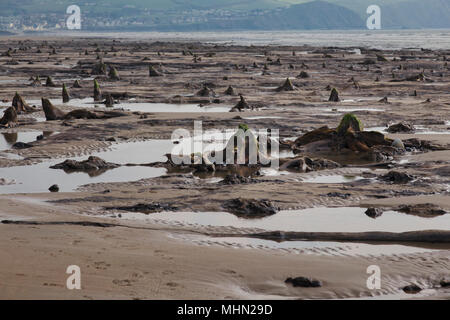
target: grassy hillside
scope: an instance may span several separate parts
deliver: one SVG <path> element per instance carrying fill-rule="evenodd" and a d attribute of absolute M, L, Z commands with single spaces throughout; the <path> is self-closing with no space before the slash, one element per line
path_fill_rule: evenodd
<path fill-rule="evenodd" d="M 77 0 L 76 4 L 93 12 L 108 12 L 120 10 L 123 8 L 158 10 L 174 10 L 197 9 L 234 9 L 238 10 L 267 9 L 283 6 L 289 6 L 288 2 L 281 0 L 129 0 L 125 1 L 121 0 Z M 0 16 L 31 13 L 48 13 L 64 11 L 69 5 L 74 4 L 73 0 L 24 0 L 18 1 L 0 0 Z M 295 2 L 305 2 L 300 0 Z"/>
<path fill-rule="evenodd" d="M 309 0 L 126 0 L 77 0 L 76 2 L 81 8 L 83 14 L 93 20 L 104 17 L 110 21 L 122 21 L 118 18 L 136 19 L 140 21 L 140 25 L 144 28 L 150 24 L 153 28 L 183 28 L 187 22 L 182 22 L 175 25 L 172 21 L 192 19 L 192 28 L 215 29 L 230 29 L 229 25 L 242 29 L 285 29 L 289 28 L 308 29 L 353 28 L 364 28 L 367 15 L 366 10 L 369 5 L 376 3 L 382 8 L 382 28 L 450 28 L 450 0 L 324 0 L 320 2 Z M 33 23 L 39 23 L 40 14 L 47 15 L 64 16 L 66 8 L 75 2 L 71 0 L 22 0 L 18 1 L 0 0 L 0 16 L 30 17 L 34 15 Z M 194 9 L 200 10 L 223 9 L 234 11 L 225 19 L 220 18 L 221 12 L 208 16 L 208 20 L 202 18 L 206 15 L 204 11 L 190 15 L 182 12 Z M 256 9 L 272 9 L 280 8 L 271 12 L 265 12 L 263 16 L 257 16 L 261 13 L 249 14 L 245 11 Z"/>
<path fill-rule="evenodd" d="M 4 0 L 0 0 L 0 16 L 31 13 L 54 13 L 64 11 L 71 4 L 75 3 L 82 7 L 87 9 L 92 12 L 112 12 L 125 9 L 174 10 L 197 9 L 231 9 L 238 10 L 269 9 L 279 7 L 284 7 L 295 4 L 299 4 L 314 1 L 312 0 L 129 0 L 125 1 L 121 0 L 79 0 L 75 2 L 72 0 L 22 0 L 18 1 Z M 354 11 L 360 15 L 365 17 L 365 11 L 369 4 L 373 4 L 374 0 L 326 0 L 324 1 L 343 6 Z M 412 0 L 377 0 L 376 3 L 380 5 L 389 5 Z"/>

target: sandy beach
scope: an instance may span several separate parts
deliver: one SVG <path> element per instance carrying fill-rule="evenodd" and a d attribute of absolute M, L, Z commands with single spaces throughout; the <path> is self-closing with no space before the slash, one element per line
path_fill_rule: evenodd
<path fill-rule="evenodd" d="M 386 50 L 300 46 L 244 46 L 186 42 L 154 42 L 142 40 L 100 38 L 2 37 L 0 47 L 0 117 L 6 115 L 16 91 L 29 107 L 18 111 L 16 120 L 3 122 L 0 134 L 0 299 L 418 299 L 449 299 L 450 253 L 450 88 L 449 50 L 418 49 Z M 174 166 L 166 156 L 178 142 L 170 139 L 176 129 L 194 130 L 194 121 L 201 121 L 208 143 L 223 143 L 212 131 L 235 130 L 244 123 L 252 130 L 279 129 L 280 168 L 247 165 L 208 169 L 191 166 Z M 335 136 L 346 113 L 357 117 L 364 128 L 348 131 L 359 141 L 349 140 L 348 136 L 304 141 L 306 135 L 327 125 L 327 134 Z M 67 290 L 67 267 L 73 265 L 80 266 L 82 290 Z M 320 288 L 293 287 L 284 280 L 301 276 L 321 280 Z M 372 290 L 367 287 L 368 267 L 374 265 L 381 269 L 381 288 Z M 99 157 L 104 168 L 72 169 L 90 156 Z M 364 141 L 362 132 L 376 132 L 383 137 L 382 146 Z M 51 121 L 40 98 L 48 99 L 52 109 L 63 114 Z M 101 90 L 99 102 L 93 100 L 94 78 Z M 416 294 L 405 293 L 404 287 L 414 284 L 422 289 Z M 71 98 L 64 104 L 61 97 L 63 83 Z M 339 95 L 338 101 L 329 101 L 334 87 Z M 47 190 L 56 183 L 59 193 Z M 329 145 L 339 141 L 338 151 Z M 245 100 L 244 109 L 234 107 Z M 64 160 L 75 160 L 70 168 Z M 370 207 L 375 215 L 366 212 Z"/>

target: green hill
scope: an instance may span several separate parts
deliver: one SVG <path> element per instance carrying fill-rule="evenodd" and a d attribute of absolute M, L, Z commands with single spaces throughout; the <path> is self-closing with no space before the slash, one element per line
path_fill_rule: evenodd
<path fill-rule="evenodd" d="M 129 30 L 134 28 L 141 30 L 220 30 L 243 29 L 249 30 L 302 29 L 364 29 L 367 16 L 366 10 L 369 5 L 376 3 L 382 8 L 382 28 L 450 28 L 450 0 L 324 0 L 320 1 L 304 0 L 126 0 L 79 0 L 75 3 L 81 7 L 85 29 L 100 29 L 107 30 L 113 24 L 115 30 Z M 16 25 L 38 24 L 48 16 L 48 25 L 53 25 L 64 19 L 66 8 L 75 2 L 71 0 L 23 0 L 14 2 L 2 0 L 0 4 L 0 16 L 14 17 L 19 20 Z M 0 29 L 7 30 L 9 24 L 5 23 Z M 101 24 L 95 23 L 98 21 L 106 22 Z"/>

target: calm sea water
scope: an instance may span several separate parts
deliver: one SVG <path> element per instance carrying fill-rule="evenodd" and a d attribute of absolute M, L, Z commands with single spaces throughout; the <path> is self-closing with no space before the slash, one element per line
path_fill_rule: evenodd
<path fill-rule="evenodd" d="M 63 32 L 64 36 L 101 37 L 120 39 L 128 39 L 156 41 L 196 41 L 214 43 L 241 45 L 300 45 L 323 46 L 352 47 L 366 47 L 384 49 L 418 48 L 439 49 L 450 49 L 450 29 L 443 30 L 370 30 L 320 31 L 251 31 L 229 32 L 122 32 L 106 33 L 84 32 Z M 49 35 L 58 36 L 58 34 L 47 34 Z"/>

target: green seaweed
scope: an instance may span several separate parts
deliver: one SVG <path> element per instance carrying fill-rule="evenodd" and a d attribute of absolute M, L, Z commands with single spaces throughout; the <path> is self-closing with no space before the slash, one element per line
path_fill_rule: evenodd
<path fill-rule="evenodd" d="M 339 125 L 336 130 L 339 135 L 344 135 L 350 127 L 353 131 L 358 132 L 363 131 L 363 126 L 361 122 L 354 114 L 348 113 L 343 116 Z"/>

